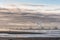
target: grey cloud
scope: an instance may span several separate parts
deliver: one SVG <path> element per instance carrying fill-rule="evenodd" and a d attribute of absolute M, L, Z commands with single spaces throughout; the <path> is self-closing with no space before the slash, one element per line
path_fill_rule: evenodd
<path fill-rule="evenodd" d="M 39 6 L 43 7 L 47 5 L 42 5 L 41 3 L 41 5 L 29 4 L 23 4 L 21 5 L 28 6 L 37 6 L 35 7 Z"/>
<path fill-rule="evenodd" d="M 57 10 L 55 11 L 60 10 L 60 8 L 54 9 Z"/>

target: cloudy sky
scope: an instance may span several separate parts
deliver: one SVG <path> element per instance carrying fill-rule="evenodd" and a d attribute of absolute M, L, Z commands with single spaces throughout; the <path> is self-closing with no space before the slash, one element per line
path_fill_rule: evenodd
<path fill-rule="evenodd" d="M 0 0 L 0 7 L 10 8 L 19 7 L 17 8 L 28 9 L 33 9 L 41 12 L 52 13 L 60 13 L 60 0 Z"/>

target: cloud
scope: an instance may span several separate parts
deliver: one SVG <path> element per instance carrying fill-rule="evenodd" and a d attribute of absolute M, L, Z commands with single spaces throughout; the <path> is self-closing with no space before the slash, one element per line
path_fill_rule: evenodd
<path fill-rule="evenodd" d="M 47 13 L 51 13 L 49 14 L 54 13 L 56 13 L 54 14 L 59 13 L 60 13 L 60 5 L 51 5 L 39 4 L 41 5 L 35 4 L 26 4 L 22 3 L 24 4 L 20 3 L 22 4 L 18 3 L 19 4 L 13 3 L 15 4 L 6 4 L 2 5 L 1 3 L 0 7 L 5 8 L 11 9 L 14 8 L 26 9 L 31 10 L 36 10 L 36 12 Z"/>

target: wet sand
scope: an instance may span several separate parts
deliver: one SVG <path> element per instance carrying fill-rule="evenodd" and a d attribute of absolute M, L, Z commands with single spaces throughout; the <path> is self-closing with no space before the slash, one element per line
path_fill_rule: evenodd
<path fill-rule="evenodd" d="M 60 40 L 60 38 L 11 38 L 13 39 L 9 38 L 11 39 L 7 38 L 9 39 L 5 38 L 0 38 L 0 40 Z"/>

